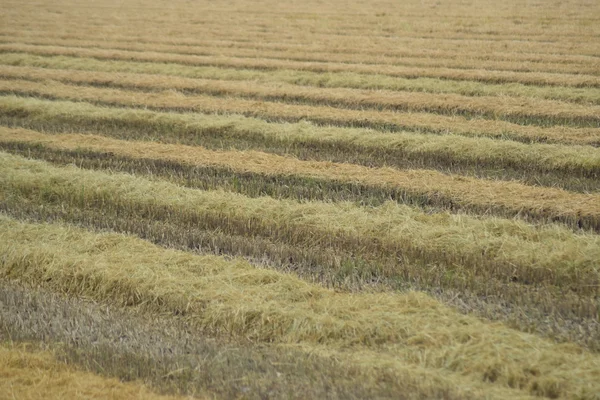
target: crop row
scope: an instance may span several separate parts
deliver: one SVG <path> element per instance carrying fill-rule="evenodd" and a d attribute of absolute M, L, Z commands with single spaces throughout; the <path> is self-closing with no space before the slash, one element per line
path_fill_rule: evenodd
<path fill-rule="evenodd" d="M 267 198 L 252 198 L 219 191 L 202 191 L 182 188 L 172 184 L 124 175 L 55 167 L 6 155 L 2 159 L 3 209 L 16 216 L 63 220 L 88 226 L 130 232 L 168 246 L 231 253 L 260 259 L 264 256 L 284 268 L 295 265 L 303 269 L 300 274 L 338 285 L 349 279 L 358 279 L 358 284 L 363 285 L 373 279 L 428 287 L 447 288 L 501 296 L 507 301 L 526 306 L 532 303 L 563 315 L 597 318 L 597 301 L 593 299 L 598 290 L 598 272 L 595 268 L 599 236 L 590 234 L 576 234 L 558 226 L 535 227 L 518 221 L 437 213 L 430 215 L 417 209 L 391 203 L 375 208 L 363 208 L 347 203 L 336 204 L 316 202 L 303 203 Z"/>
<path fill-rule="evenodd" d="M 543 144 L 526 144 L 482 138 L 471 138 L 452 135 L 434 135 L 411 133 L 387 133 L 358 129 L 318 127 L 304 122 L 293 124 L 270 123 L 265 121 L 241 116 L 230 116 L 169 113 L 135 109 L 124 109 L 100 107 L 84 103 L 53 101 L 5 96 L 0 98 L 0 124 L 58 133 L 68 132 L 101 134 L 123 139 L 145 140 L 203 146 L 214 149 L 253 149 L 281 154 L 291 154 L 303 159 L 316 159 L 373 166 L 424 167 L 492 177 L 524 179 L 537 184 L 544 184 L 576 190 L 594 191 L 598 189 L 598 175 L 600 167 L 600 155 L 597 149 L 589 146 L 566 146 Z"/>
<path fill-rule="evenodd" d="M 529 85 L 567 86 L 579 88 L 592 87 L 596 88 L 600 87 L 600 77 L 593 75 L 584 75 L 532 72 L 473 70 L 445 68 L 412 67 L 381 65 L 372 65 L 320 62 L 309 62 L 213 56 L 188 55 L 153 52 L 142 52 L 119 50 L 90 49 L 75 47 L 31 45 L 21 44 L 0 44 L 0 53 L 22 53 L 51 56 L 69 56 L 86 57 L 104 60 L 125 60 L 147 62 L 175 63 L 186 65 L 222 67 L 228 68 L 273 70 L 288 69 L 325 73 L 336 72 L 353 72 L 367 75 L 375 74 L 393 77 L 414 78 L 422 77 L 455 80 L 469 80 L 488 83 L 519 83 Z"/>
<path fill-rule="evenodd" d="M 461 58 L 467 58 L 471 60 L 526 62 L 532 63 L 577 64 L 589 66 L 593 66 L 595 58 L 590 56 L 561 54 L 491 52 L 489 48 L 473 50 L 468 48 L 457 48 L 445 46 L 434 49 L 408 46 L 404 43 L 397 43 L 395 47 L 391 48 L 367 46 L 363 43 L 356 43 L 355 47 L 335 46 L 328 46 L 322 43 L 293 43 L 275 40 L 267 42 L 250 42 L 242 40 L 224 40 L 205 38 L 182 38 L 114 35 L 101 42 L 96 41 L 97 37 L 92 33 L 83 31 L 76 37 L 70 37 L 62 33 L 50 32 L 42 37 L 29 31 L 14 32 L 13 34 L 3 34 L 0 29 L 0 40 L 5 43 L 13 41 L 22 43 L 47 45 L 59 43 L 76 47 L 80 45 L 92 47 L 106 43 L 125 44 L 141 44 L 181 50 L 185 54 L 194 49 L 199 52 L 206 47 L 213 47 L 261 51 L 274 51 L 283 54 L 298 52 L 305 53 L 313 52 L 318 53 L 327 53 L 334 56 L 371 56 L 375 60 L 389 61 L 393 59 L 436 57 L 442 59 L 455 60 Z"/>
<path fill-rule="evenodd" d="M 487 24 L 482 24 L 480 29 L 462 27 L 457 29 L 454 21 L 448 21 L 446 26 L 439 21 L 434 22 L 426 18 L 418 18 L 418 23 L 409 23 L 413 28 L 408 31 L 402 31 L 403 24 L 393 23 L 388 26 L 381 27 L 382 19 L 378 18 L 375 23 L 358 23 L 355 19 L 339 26 L 335 26 L 335 21 L 323 18 L 309 18 L 310 25 L 290 23 L 290 17 L 298 21 L 293 14 L 280 24 L 274 23 L 273 15 L 267 10 L 263 10 L 264 15 L 270 15 L 254 24 L 247 14 L 216 13 L 200 22 L 197 18 L 192 21 L 178 19 L 178 24 L 174 26 L 172 17 L 154 13 L 152 27 L 148 27 L 147 21 L 134 14 L 130 15 L 126 27 L 108 23 L 116 16 L 110 12 L 106 14 L 96 14 L 96 19 L 104 18 L 107 22 L 102 25 L 102 34 L 117 32 L 124 34 L 137 34 L 141 31 L 159 35 L 168 32 L 173 36 L 194 37 L 212 37 L 248 39 L 250 34 L 257 41 L 285 40 L 293 43 L 302 42 L 313 42 L 317 37 L 321 41 L 353 41 L 372 42 L 385 41 L 389 44 L 394 43 L 396 37 L 415 42 L 426 42 L 436 41 L 484 45 L 490 42 L 512 43 L 511 47 L 515 50 L 549 48 L 577 54 L 578 51 L 594 55 L 593 51 L 597 51 L 597 44 L 593 42 L 594 17 L 579 19 L 575 25 L 587 22 L 586 29 L 579 29 L 575 32 L 564 32 L 572 26 L 564 23 L 558 32 L 545 26 L 548 22 L 539 24 L 532 30 L 529 26 L 525 29 L 517 27 L 513 24 L 501 20 L 501 26 L 496 25 L 497 30 L 509 30 L 506 34 L 496 31 L 492 34 L 481 32 L 491 28 L 489 17 L 485 18 Z M 34 22 L 27 18 L 29 14 L 16 14 L 10 19 L 11 25 L 20 30 L 48 30 L 57 24 L 57 14 L 47 13 L 53 17 L 45 20 L 42 16 Z M 80 14 L 76 12 L 62 15 L 62 31 L 68 33 L 86 32 L 86 14 Z M 427 32 L 414 32 L 414 27 L 426 28 Z M 576 48 L 568 47 L 574 42 L 582 43 Z M 556 24 L 561 19 L 556 19 L 551 23 Z M 223 22 L 230 18 L 229 23 Z"/>
<path fill-rule="evenodd" d="M 556 63 L 551 61 L 540 62 L 518 61 L 503 61 L 472 59 L 459 55 L 455 59 L 439 57 L 421 56 L 383 57 L 375 55 L 358 53 L 350 54 L 332 54 L 327 52 L 289 50 L 285 52 L 280 51 L 251 49 L 247 50 L 238 47 L 208 46 L 197 48 L 191 48 L 187 46 L 164 45 L 153 43 L 148 44 L 136 42 L 127 43 L 110 41 L 49 39 L 21 40 L 13 37 L 8 40 L 0 40 L 0 43 L 11 45 L 31 45 L 71 47 L 90 49 L 121 50 L 139 52 L 154 52 L 170 54 L 206 56 L 223 56 L 264 60 L 280 60 L 357 65 L 372 65 L 382 68 L 389 66 L 398 66 L 428 68 L 442 68 L 462 70 L 477 70 L 571 74 L 600 75 L 600 68 L 592 62 L 588 63 L 567 64 L 563 62 Z"/>
<path fill-rule="evenodd" d="M 84 101 L 99 105 L 107 105 L 113 107 L 130 107 L 182 113 L 235 114 L 258 118 L 273 122 L 288 122 L 309 121 L 319 125 L 345 127 L 359 127 L 391 132 L 408 131 L 432 133 L 437 136 L 451 133 L 468 137 L 502 139 L 512 140 L 525 143 L 548 143 L 586 145 L 598 145 L 600 129 L 556 126 L 549 127 L 525 126 L 503 121 L 479 119 L 470 119 L 459 116 L 449 116 L 427 113 L 345 109 L 317 105 L 289 104 L 272 101 L 257 100 L 196 94 L 187 95 L 176 91 L 146 91 L 77 85 L 58 82 L 40 82 L 16 79 L 0 81 L 0 94 L 17 94 L 30 97 L 38 97 L 55 100 Z"/>
<path fill-rule="evenodd" d="M 597 44 L 591 41 L 578 43 L 576 48 L 568 41 L 556 41 L 552 42 L 533 40 L 493 40 L 459 39 L 443 37 L 420 36 L 387 37 L 385 36 L 373 37 L 368 40 L 355 40 L 358 35 L 352 34 L 333 36 L 319 36 L 313 33 L 303 32 L 295 37 L 273 34 L 258 33 L 264 40 L 250 40 L 240 31 L 233 35 L 225 35 L 217 29 L 203 30 L 202 35 L 162 36 L 156 27 L 145 27 L 144 33 L 140 33 L 139 29 L 128 27 L 112 27 L 104 26 L 103 32 L 107 40 L 130 42 L 168 44 L 187 46 L 198 46 L 208 43 L 234 47 L 280 50 L 295 49 L 300 50 L 304 49 L 341 54 L 356 53 L 395 57 L 427 55 L 447 54 L 442 51 L 454 52 L 448 54 L 462 54 L 466 57 L 496 60 L 527 61 L 540 62 L 549 61 L 557 63 L 573 61 L 592 62 L 598 49 Z M 18 27 L 11 28 L 7 25 L 0 30 L 0 35 L 7 37 L 18 37 L 27 38 L 54 37 L 65 40 L 94 39 L 85 26 L 72 25 L 73 20 L 66 22 L 59 35 L 52 29 L 56 23 L 55 19 L 50 23 L 41 23 L 36 20 L 36 30 L 27 28 L 27 22 L 23 20 L 23 24 Z M 43 31 L 43 35 L 31 33 Z"/>
<path fill-rule="evenodd" d="M 244 81 L 201 80 L 185 78 L 123 73 L 116 75 L 112 72 L 59 70 L 41 68 L 0 66 L 0 78 L 15 80 L 27 80 L 36 81 L 53 80 L 73 85 L 77 85 L 159 92 L 174 90 L 190 95 L 228 96 L 228 102 L 232 101 L 231 97 L 289 104 L 306 104 L 312 106 L 329 106 L 343 109 L 430 113 L 452 116 L 460 115 L 470 119 L 481 118 L 546 126 L 563 125 L 600 127 L 600 105 L 580 105 L 548 100 L 490 96 L 471 97 L 454 94 L 439 94 L 404 92 L 370 91 L 351 89 L 321 88 L 308 88 L 287 84 L 267 85 Z M 400 114 L 395 118 L 388 113 L 379 115 L 365 115 L 366 119 L 388 121 L 392 125 L 400 118 L 406 120 L 406 124 L 410 125 L 410 115 Z M 600 129 L 589 130 L 591 143 L 600 142 Z M 598 138 L 594 138 L 593 132 L 597 133 Z"/>
<path fill-rule="evenodd" d="M 419 391 L 440 385 L 456 387 L 458 381 L 466 394 L 477 395 L 484 393 L 489 398 L 524 398 L 528 395 L 592 398 L 596 392 L 597 356 L 581 350 L 559 345 L 494 324 L 485 323 L 471 317 L 460 315 L 422 294 L 411 292 L 403 294 L 343 294 L 309 284 L 291 276 L 253 267 L 240 260 L 227 261 L 215 256 L 197 256 L 161 249 L 139 240 L 112 234 L 97 235 L 77 229 L 50 225 L 24 224 L 2 217 L 0 234 L 1 274 L 5 277 L 124 307 L 135 307 L 149 313 L 180 314 L 193 326 L 208 333 L 250 338 L 260 342 L 281 343 L 298 343 L 347 362 L 420 379 Z M 496 361 L 499 349 L 506 355 L 501 365 Z M 481 370 L 494 379 L 481 379 Z"/>
<path fill-rule="evenodd" d="M 67 398 L 79 398 L 83 397 L 106 398 L 117 400 L 127 400 L 131 399 L 144 400 L 176 400 L 182 397 L 161 396 L 152 392 L 138 382 L 121 382 L 116 379 L 103 377 L 68 366 L 56 359 L 52 352 L 45 350 L 41 346 L 19 345 L 3 342 L 0 346 L 0 373 L 2 377 L 0 381 L 0 391 L 5 398 L 24 399 L 44 398 L 50 400 L 61 400 Z"/>
<path fill-rule="evenodd" d="M 100 168 L 163 177 L 186 186 L 205 189 L 227 188 L 254 197 L 267 194 L 273 197 L 286 197 L 301 200 L 353 200 L 362 204 L 381 204 L 390 198 L 405 203 L 451 210 L 461 210 L 479 214 L 494 214 L 509 217 L 519 216 L 535 221 L 559 221 L 576 228 L 600 230 L 600 196 L 596 194 L 579 194 L 553 188 L 533 187 L 514 182 L 480 179 L 449 175 L 429 170 L 400 170 L 388 168 L 369 168 L 353 164 L 307 161 L 260 152 L 216 151 L 182 145 L 118 140 L 100 136 L 59 134 L 49 135 L 33 131 L 0 127 L 0 149 L 62 164 L 75 164 L 89 168 Z"/>
<path fill-rule="evenodd" d="M 457 94 L 467 96 L 507 96 L 524 98 L 556 100 L 586 104 L 600 104 L 600 90 L 596 88 L 583 88 L 544 86 L 536 86 L 517 84 L 489 84 L 472 81 L 445 80 L 417 77 L 408 79 L 374 74 L 367 75 L 348 72 L 334 73 L 321 73 L 306 71 L 296 71 L 283 69 L 271 71 L 206 67 L 199 67 L 169 63 L 159 63 L 111 60 L 98 60 L 93 58 L 58 56 L 43 56 L 20 53 L 5 53 L 0 60 L 0 65 L 6 65 L 67 70 L 122 73 L 155 74 L 170 79 L 178 77 L 230 81 L 251 81 L 262 84 L 290 85 L 326 88 L 341 88 L 390 91 L 398 91 Z"/>

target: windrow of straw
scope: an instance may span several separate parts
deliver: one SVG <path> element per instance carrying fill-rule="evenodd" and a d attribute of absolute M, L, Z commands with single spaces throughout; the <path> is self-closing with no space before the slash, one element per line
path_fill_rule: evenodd
<path fill-rule="evenodd" d="M 596 55 L 599 46 L 593 41 L 596 16 L 587 13 L 575 16 L 566 17 L 566 12 L 570 13 L 579 8 L 589 12 L 589 6 L 571 5 L 562 10 L 546 7 L 527 17 L 519 10 L 520 19 L 510 21 L 515 15 L 500 17 L 496 14 L 488 14 L 477 17 L 473 15 L 473 7 L 458 15 L 454 8 L 442 11 L 446 18 L 435 17 L 429 13 L 418 12 L 409 16 L 403 12 L 385 16 L 373 15 L 373 9 L 354 11 L 363 15 L 360 23 L 352 12 L 340 18 L 339 9 L 331 10 L 337 17 L 333 20 L 329 12 L 314 13 L 315 8 L 322 10 L 324 5 L 312 3 L 313 8 L 303 9 L 300 16 L 289 9 L 273 12 L 274 3 L 260 12 L 264 18 L 256 18 L 257 9 L 248 9 L 240 4 L 244 11 L 231 11 L 207 10 L 207 17 L 199 19 L 194 15 L 189 19 L 181 15 L 161 14 L 145 9 L 146 16 L 154 21 L 151 27 L 139 19 L 139 13 L 129 14 L 128 24 L 115 24 L 113 19 L 133 10 L 120 9 L 121 13 L 101 9 L 95 16 L 94 22 L 102 27 L 101 34 L 108 35 L 116 33 L 135 36 L 143 32 L 149 37 L 160 37 L 168 32 L 173 37 L 233 38 L 247 42 L 250 34 L 257 41 L 271 42 L 280 41 L 291 43 L 314 43 L 318 40 L 346 44 L 355 43 L 360 51 L 369 43 L 384 48 L 400 41 L 410 43 L 415 47 L 443 48 L 448 45 L 458 48 L 481 48 L 489 51 L 489 47 L 501 52 L 540 52 Z M 40 31 L 55 30 L 56 24 L 61 23 L 61 32 L 76 37 L 79 32 L 89 32 L 88 15 L 77 11 L 65 13 L 64 8 L 47 12 L 48 20 L 41 16 L 32 21 L 28 17 L 39 9 L 27 9 L 22 7 L 7 20 L 5 30 L 12 26 L 20 31 Z M 472 17 L 457 23 L 466 13 Z"/>
<path fill-rule="evenodd" d="M 562 397 L 594 399 L 600 390 L 596 377 L 600 372 L 600 358 L 573 345 L 560 345 L 495 324 L 484 323 L 474 318 L 460 315 L 428 297 L 415 292 L 403 294 L 342 294 L 309 284 L 291 276 L 253 267 L 242 261 L 210 256 L 201 257 L 156 247 L 138 239 L 112 234 L 96 235 L 78 229 L 49 225 L 24 224 L 2 217 L 0 221 L 0 273 L 3 277 L 31 283 L 63 292 L 125 307 L 135 306 L 142 311 L 179 314 L 193 326 L 208 333 L 248 338 L 260 342 L 297 344 L 303 348 L 376 370 L 422 377 L 420 387 L 451 383 L 468 394 L 490 398 L 528 398 L 532 395 L 555 398 Z"/>
<path fill-rule="evenodd" d="M 311 51 L 302 51 L 290 49 L 284 52 L 271 50 L 245 49 L 237 47 L 205 46 L 198 48 L 151 43 L 144 43 L 134 42 L 126 43 L 110 41 L 84 40 L 45 39 L 25 40 L 13 37 L 7 40 L 0 40 L 2 44 L 15 45 L 55 46 L 91 49 L 122 50 L 126 51 L 163 53 L 174 55 L 217 56 L 224 56 L 243 59 L 277 60 L 342 64 L 355 65 L 373 65 L 379 68 L 386 68 L 390 66 L 418 67 L 423 68 L 439 68 L 463 70 L 479 70 L 521 72 L 529 72 L 573 74 L 600 75 L 600 68 L 592 63 L 585 63 L 569 64 L 562 62 L 547 61 L 543 62 L 517 61 L 502 61 L 474 59 L 457 56 L 453 58 L 422 56 L 383 57 L 375 55 L 365 55 L 360 53 L 348 54 L 332 54 L 327 52 Z"/>
<path fill-rule="evenodd" d="M 572 226 L 600 231 L 600 195 L 572 193 L 558 189 L 533 187 L 514 182 L 478 179 L 444 174 L 428 170 L 400 170 L 388 168 L 369 168 L 357 165 L 314 161 L 303 161 L 293 158 L 252 151 L 213 151 L 198 147 L 137 141 L 133 142 L 118 140 L 95 135 L 45 134 L 29 130 L 0 127 L 0 148 L 38 158 L 49 159 L 54 154 L 52 150 L 70 151 L 71 157 L 58 158 L 64 163 L 76 163 L 81 166 L 86 158 L 102 159 L 104 168 L 117 169 L 128 162 L 124 157 L 141 161 L 139 167 L 132 167 L 129 171 L 169 177 L 188 186 L 206 188 L 211 186 L 199 182 L 194 184 L 193 172 L 185 167 L 217 167 L 235 172 L 234 176 L 223 172 L 227 179 L 243 179 L 239 174 L 250 173 L 249 182 L 236 188 L 244 194 L 266 193 L 267 183 L 261 183 L 261 176 L 268 176 L 280 186 L 291 187 L 297 192 L 296 196 L 292 193 L 288 197 L 303 199 L 308 194 L 301 188 L 315 184 L 315 179 L 324 181 L 319 188 L 335 186 L 337 182 L 364 185 L 358 198 L 367 197 L 370 189 L 383 191 L 382 198 L 397 198 L 404 202 L 429 205 L 434 207 L 463 210 L 484 214 L 492 213 L 509 217 L 527 217 L 533 220 L 560 221 Z M 292 183 L 285 184 L 287 177 L 299 177 Z M 204 176 L 198 176 L 197 180 L 203 180 Z"/>
<path fill-rule="evenodd" d="M 0 399 L 36 399 L 61 400 L 73 398 L 88 398 L 112 400 L 146 399 L 153 400 L 181 399 L 184 397 L 166 396 L 161 396 L 154 393 L 141 384 L 132 382 L 124 383 L 116 379 L 106 378 L 87 372 L 79 371 L 57 360 L 51 352 L 42 350 L 39 345 L 16 345 L 9 343 L 0 343 Z"/>
<path fill-rule="evenodd" d="M 242 1 L 232 2 L 230 7 L 208 5 L 202 15 L 188 15 L 180 10 L 186 6 L 180 0 L 167 10 L 154 3 L 144 12 L 164 31 L 175 18 L 182 23 L 177 26 L 172 26 L 173 32 L 180 34 L 184 32 L 196 33 L 219 27 L 219 32 L 240 33 L 239 23 L 244 22 L 248 29 L 266 34 L 280 33 L 286 40 L 297 40 L 297 36 L 290 34 L 308 30 L 308 34 L 319 34 L 323 36 L 364 34 L 366 40 L 381 37 L 385 32 L 389 38 L 395 38 L 396 34 L 403 33 L 411 37 L 438 37 L 445 33 L 448 38 L 461 39 L 474 38 L 480 41 L 500 40 L 507 38 L 529 42 L 552 41 L 561 44 L 574 40 L 594 37 L 599 31 L 593 23 L 597 18 L 597 10 L 591 4 L 574 1 L 544 6 L 521 3 L 518 15 L 512 7 L 489 5 L 483 2 L 464 5 L 455 3 L 432 7 L 413 0 L 399 8 L 382 8 L 390 13 L 381 13 L 369 6 L 350 3 L 342 14 L 339 9 L 340 3 L 334 1 L 327 5 L 312 1 L 286 8 L 275 2 L 266 2 L 253 7 Z M 130 24 L 114 24 L 106 30 L 144 28 L 144 19 L 140 18 L 139 10 L 144 8 L 137 3 L 131 3 L 120 9 L 101 7 L 94 15 L 94 21 L 102 21 L 114 16 L 125 14 L 131 18 Z M 57 5 L 40 4 L 44 9 L 50 11 L 38 17 L 36 21 L 49 23 L 57 20 L 68 23 L 69 28 L 85 26 L 81 17 L 89 17 L 80 6 L 67 13 L 52 15 L 52 11 L 57 9 Z M 20 8 L 10 7 L 15 16 L 36 8 L 24 6 Z M 232 22 L 238 22 L 237 26 L 228 26 Z M 570 10 L 568 15 L 558 14 Z M 73 3 L 62 1 L 61 5 Z M 392 3 L 384 4 L 391 7 Z M 551 21 L 554 25 L 548 26 Z"/>
<path fill-rule="evenodd" d="M 423 112 L 454 116 L 461 115 L 470 118 L 487 118 L 519 123 L 537 124 L 542 126 L 558 124 L 578 126 L 600 126 L 600 106 L 580 105 L 548 100 L 490 96 L 475 97 L 452 94 L 437 94 L 406 92 L 371 91 L 365 90 L 325 88 L 305 88 L 289 84 L 263 85 L 252 82 L 206 80 L 126 73 L 116 76 L 111 72 L 59 70 L 52 70 L 41 68 L 1 66 L 0 71 L 0 79 L 41 81 L 52 80 L 74 85 L 130 89 L 144 91 L 159 91 L 176 90 L 186 94 L 206 94 L 214 96 L 232 96 L 281 103 L 303 104 L 361 110 L 366 109 Z M 595 139 L 593 143 L 600 142 L 600 128 Z M 407 119 L 406 115 L 400 114 L 398 118 Z"/>
<path fill-rule="evenodd" d="M 0 81 L 0 93 L 9 94 L 16 94 L 60 100 L 83 101 L 115 107 L 126 107 L 147 108 L 164 111 L 185 112 L 196 112 L 218 114 L 238 114 L 276 122 L 282 121 L 291 122 L 307 120 L 320 125 L 347 127 L 362 127 L 395 132 L 403 130 L 441 134 L 453 133 L 470 137 L 488 137 L 496 139 L 505 139 L 528 143 L 556 143 L 561 144 L 600 145 L 600 128 L 551 127 L 525 126 L 498 120 L 470 119 L 458 116 L 447 116 L 425 113 L 341 109 L 329 107 L 280 103 L 276 102 L 204 95 L 188 95 L 172 90 L 157 92 L 143 92 L 130 90 L 71 85 L 51 81 L 43 84 L 24 80 Z"/>
<path fill-rule="evenodd" d="M 457 81 L 418 77 L 410 79 L 373 74 L 367 75 L 348 72 L 336 73 L 319 73 L 307 71 L 296 71 L 284 69 L 269 71 L 242 69 L 231 69 L 211 67 L 198 67 L 169 63 L 156 63 L 110 60 L 98 60 L 93 58 L 56 56 L 43 56 L 20 53 L 5 53 L 0 59 L 0 65 L 26 66 L 57 69 L 120 73 L 139 73 L 165 75 L 165 79 L 176 77 L 206 79 L 225 81 L 252 81 L 256 83 L 275 84 L 287 84 L 299 86 L 338 88 L 345 88 L 436 93 L 454 93 L 466 96 L 507 96 L 554 100 L 588 104 L 600 104 L 600 89 L 547 86 L 536 86 L 517 84 L 489 84 L 472 81 Z"/>
<path fill-rule="evenodd" d="M 552 285 L 583 294 L 597 294 L 600 281 L 596 262 L 600 257 L 600 237 L 592 234 L 577 234 L 557 225 L 535 227 L 519 221 L 493 218 L 478 219 L 464 215 L 432 214 L 394 203 L 387 203 L 381 207 L 365 208 L 346 203 L 296 202 L 263 197 L 255 199 L 236 194 L 217 191 L 202 191 L 179 187 L 167 182 L 153 181 L 122 174 L 109 174 L 72 168 L 57 168 L 46 163 L 3 154 L 0 166 L 2 173 L 0 184 L 8 202 L 13 195 L 41 205 L 45 203 L 78 208 L 96 207 L 105 214 L 114 211 L 133 213 L 155 221 L 177 221 L 246 237 L 263 237 L 273 241 L 306 248 L 313 246 L 356 252 L 356 256 L 373 257 L 408 258 L 427 265 L 437 265 L 444 271 L 437 281 L 449 279 L 453 284 L 472 286 L 488 279 L 522 282 L 537 286 Z M 403 268 L 402 275 L 416 282 L 426 272 L 406 266 L 396 265 L 387 274 L 399 274 L 394 269 Z"/>
<path fill-rule="evenodd" d="M 185 55 L 154 52 L 140 52 L 120 50 L 89 49 L 74 47 L 48 46 L 41 46 L 21 44 L 0 44 L 0 53 L 22 53 L 52 56 L 56 55 L 86 57 L 104 60 L 126 60 L 159 63 L 174 63 L 186 65 L 272 70 L 283 69 L 318 72 L 352 72 L 364 74 L 378 74 L 387 76 L 408 78 L 423 77 L 454 80 L 470 80 L 491 83 L 518 83 L 532 85 L 540 85 L 582 87 L 600 87 L 600 77 L 593 75 L 584 75 L 532 72 L 495 71 L 439 68 L 388 66 L 336 63 L 292 61 L 212 56 Z"/>
<path fill-rule="evenodd" d="M 435 56 L 447 50 L 465 57 L 495 60 L 534 61 L 542 62 L 551 61 L 556 63 L 580 62 L 593 62 L 598 46 L 591 41 L 579 43 L 576 49 L 569 41 L 564 42 L 556 41 L 551 43 L 537 40 L 513 40 L 500 38 L 496 40 L 456 39 L 447 37 L 413 36 L 394 37 L 376 36 L 358 41 L 356 33 L 336 36 L 321 36 L 307 32 L 300 33 L 294 38 L 276 33 L 258 35 L 265 40 L 249 41 L 239 29 L 229 25 L 230 35 L 225 35 L 217 29 L 203 30 L 201 35 L 167 36 L 160 35 L 160 28 L 146 26 L 144 34 L 134 27 L 103 27 L 106 40 L 143 43 L 152 43 L 191 46 L 201 46 L 207 44 L 220 44 L 224 47 L 249 47 L 259 49 L 285 50 L 292 49 L 339 53 L 356 53 L 395 57 L 427 55 Z M 65 28 L 58 36 L 54 28 L 57 20 L 47 22 L 35 21 L 35 26 L 27 24 L 31 21 L 20 16 L 15 16 L 22 24 L 12 29 L 7 25 L 0 29 L 0 35 L 10 38 L 21 37 L 38 39 L 43 36 L 69 40 L 88 38 L 93 39 L 98 36 L 91 36 L 86 26 L 73 25 L 74 19 L 65 21 Z M 36 36 L 35 32 L 44 32 Z"/>
<path fill-rule="evenodd" d="M 41 37 L 27 31 L 16 32 L 10 35 L 4 34 L 0 31 L 0 41 L 4 43 L 21 43 L 39 45 L 54 45 L 59 44 L 71 47 L 87 47 L 106 48 L 110 43 L 110 48 L 137 49 L 160 49 L 183 54 L 201 54 L 205 48 L 215 48 L 231 50 L 237 49 L 248 55 L 256 55 L 258 51 L 266 51 L 283 56 L 297 54 L 329 54 L 324 61 L 337 60 L 359 60 L 363 63 L 402 64 L 402 60 L 406 58 L 453 60 L 465 59 L 472 60 L 510 62 L 522 62 L 536 64 L 582 65 L 588 67 L 594 67 L 592 75 L 598 71 L 593 57 L 588 56 L 560 54 L 526 53 L 492 53 L 480 50 L 474 51 L 467 49 L 453 49 L 445 47 L 434 49 L 409 47 L 404 44 L 393 48 L 364 47 L 359 43 L 354 47 L 332 47 L 319 43 L 296 43 L 282 42 L 275 40 L 267 42 L 251 42 L 235 40 L 225 40 L 202 38 L 176 38 L 114 35 L 101 42 L 97 42 L 97 36 L 90 32 L 82 32 L 78 37 L 69 37 L 51 32 Z"/>
<path fill-rule="evenodd" d="M 385 133 L 361 129 L 318 127 L 304 122 L 292 124 L 270 123 L 260 120 L 238 116 L 163 113 L 145 110 L 105 108 L 88 104 L 4 96 L 0 98 L 0 124 L 60 133 L 69 132 L 90 132 L 130 140 L 145 140 L 203 146 L 215 149 L 231 148 L 244 149 L 249 148 L 282 154 L 292 154 L 304 159 L 317 159 L 374 166 L 423 167 L 494 177 L 523 179 L 532 183 L 573 189 L 594 191 L 600 189 L 597 178 L 600 174 L 600 152 L 595 148 L 587 146 L 568 146 L 544 144 L 526 144 L 482 138 L 471 138 L 453 135 L 433 135 L 403 132 Z"/>
<path fill-rule="evenodd" d="M 203 394 L 208 398 L 232 398 L 261 399 L 265 397 L 303 400 L 322 398 L 348 400 L 387 398 L 406 400 L 441 398 L 450 400 L 469 399 L 464 390 L 438 381 L 423 385 L 423 381 L 413 374 L 394 374 L 324 356 L 290 346 L 260 344 L 256 346 L 246 340 L 235 340 L 212 337 L 190 329 L 186 323 L 176 316 L 145 315 L 129 308 L 123 308 L 66 296 L 38 288 L 32 289 L 15 282 L 7 283 L 0 280 L 0 331 L 16 342 L 42 342 L 52 349 L 58 358 L 88 371 L 128 381 L 141 380 L 160 393 L 190 395 L 198 398 Z"/>

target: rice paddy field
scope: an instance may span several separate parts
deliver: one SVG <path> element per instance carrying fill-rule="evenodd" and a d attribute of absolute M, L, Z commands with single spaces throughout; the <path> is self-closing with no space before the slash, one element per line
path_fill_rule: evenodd
<path fill-rule="evenodd" d="M 3 1 L 0 16 L 0 399 L 185 399 L 387 399 L 600 399 L 600 3 L 593 0 L 542 1 L 508 0 L 305 1 L 75 0 Z"/>

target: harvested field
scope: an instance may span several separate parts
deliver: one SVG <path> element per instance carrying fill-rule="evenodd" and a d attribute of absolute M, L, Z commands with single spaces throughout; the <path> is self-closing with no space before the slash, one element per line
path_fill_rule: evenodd
<path fill-rule="evenodd" d="M 0 347 L 0 361 L 1 365 L 0 374 L 0 399 L 55 399 L 59 400 L 67 398 L 122 399 L 132 399 L 169 400 L 181 399 L 184 397 L 161 396 L 153 393 L 141 384 L 123 383 L 113 378 L 104 378 L 93 374 L 75 370 L 56 360 L 51 352 L 40 350 L 38 345 L 17 345 L 4 343 Z"/>
<path fill-rule="evenodd" d="M 600 399 L 600 4 L 583 0 L 552 3 L 472 1 L 287 2 L 234 0 L 228 3 L 132 0 L 85 3 L 66 0 L 25 3 L 7 1 L 0 20 L 0 398 L 188 398 Z"/>

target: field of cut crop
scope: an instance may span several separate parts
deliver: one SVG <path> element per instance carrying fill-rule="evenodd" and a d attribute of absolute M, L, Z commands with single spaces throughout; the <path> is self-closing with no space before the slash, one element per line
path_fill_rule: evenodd
<path fill-rule="evenodd" d="M 5 1 L 0 12 L 0 398 L 213 399 L 600 399 L 600 3 L 593 0 L 555 2 L 512 0 L 303 1 L 73 0 Z"/>

